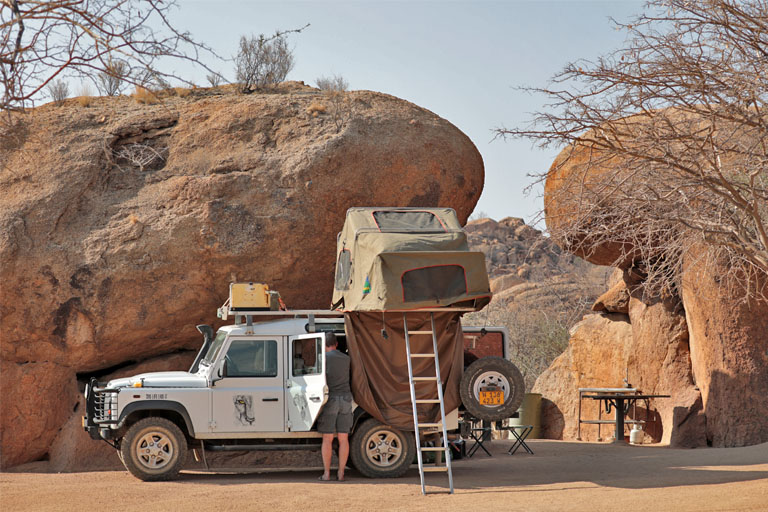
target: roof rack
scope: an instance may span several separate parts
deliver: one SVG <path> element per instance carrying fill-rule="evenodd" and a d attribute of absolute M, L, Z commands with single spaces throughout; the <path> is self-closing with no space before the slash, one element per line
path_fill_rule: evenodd
<path fill-rule="evenodd" d="M 252 316 L 253 317 L 272 317 L 279 316 L 302 317 L 340 317 L 349 311 L 304 309 L 298 310 L 232 310 L 229 305 L 229 300 L 223 306 L 217 309 L 217 317 L 225 321 L 229 316 L 242 317 Z M 403 309 L 379 311 L 365 311 L 366 313 L 370 312 L 379 313 L 425 313 L 448 312 L 475 312 L 474 308 L 446 307 L 441 308 L 430 308 L 403 310 Z"/>
<path fill-rule="evenodd" d="M 305 309 L 297 310 L 275 310 L 255 309 L 251 310 L 245 309 L 234 309 L 231 307 L 230 298 L 225 302 L 221 307 L 217 309 L 217 317 L 225 321 L 229 316 L 242 317 L 255 316 L 268 317 L 281 316 L 304 317 L 314 316 L 339 317 L 344 315 L 342 311 Z"/>

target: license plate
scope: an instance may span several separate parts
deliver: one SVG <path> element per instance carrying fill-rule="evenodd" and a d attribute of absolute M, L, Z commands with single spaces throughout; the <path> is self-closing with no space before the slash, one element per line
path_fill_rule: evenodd
<path fill-rule="evenodd" d="M 494 391 L 479 391 L 479 401 L 481 405 L 502 405 L 504 402 L 504 392 L 501 390 Z"/>

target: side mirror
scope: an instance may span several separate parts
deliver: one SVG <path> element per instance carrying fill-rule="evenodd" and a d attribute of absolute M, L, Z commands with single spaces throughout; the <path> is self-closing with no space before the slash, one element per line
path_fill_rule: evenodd
<path fill-rule="evenodd" d="M 227 377 L 227 363 L 226 359 L 222 359 L 217 366 L 215 373 L 217 380 Z"/>

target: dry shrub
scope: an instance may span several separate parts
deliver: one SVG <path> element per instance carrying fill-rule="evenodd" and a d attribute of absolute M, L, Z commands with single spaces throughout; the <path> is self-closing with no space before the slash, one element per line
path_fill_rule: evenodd
<path fill-rule="evenodd" d="M 98 87 L 103 94 L 109 96 L 119 96 L 121 91 L 125 85 L 125 80 L 130 70 L 128 65 L 125 61 L 119 60 L 114 60 L 110 59 L 103 71 L 98 74 Z"/>
<path fill-rule="evenodd" d="M 66 98 L 69 96 L 69 88 L 67 82 L 60 79 L 53 82 L 48 86 L 48 90 L 51 97 L 54 102 L 57 106 L 61 106 Z"/>
<path fill-rule="evenodd" d="M 311 115 L 316 116 L 327 111 L 327 107 L 323 104 L 318 102 L 312 102 L 306 110 L 307 113 Z"/>
<path fill-rule="evenodd" d="M 212 72 L 206 76 L 206 80 L 209 82 L 210 86 L 214 88 L 218 87 L 222 84 L 223 78 L 220 74 Z"/>
<path fill-rule="evenodd" d="M 325 91 L 331 91 L 342 92 L 347 91 L 349 85 L 347 81 L 342 77 L 344 76 L 334 74 L 334 75 L 330 77 L 322 76 L 315 80 L 318 88 Z"/>
<path fill-rule="evenodd" d="M 157 96 L 151 91 L 146 88 L 137 86 L 133 95 L 136 102 L 142 104 L 154 104 L 158 102 Z"/>
<path fill-rule="evenodd" d="M 185 98 L 191 95 L 192 90 L 190 89 L 179 87 L 175 87 L 174 90 L 175 93 L 178 97 Z"/>
<path fill-rule="evenodd" d="M 83 84 L 80 88 L 78 94 L 77 101 L 80 106 L 86 108 L 92 104 L 94 100 L 92 90 L 88 84 Z"/>
<path fill-rule="evenodd" d="M 246 94 L 267 86 L 275 85 L 284 81 L 294 65 L 293 53 L 288 44 L 286 36 L 287 32 L 277 32 L 274 36 L 266 37 L 262 34 L 257 37 L 253 35 L 249 37 L 241 36 L 239 52 L 236 58 L 236 72 L 237 80 L 241 86 L 241 91 Z"/>

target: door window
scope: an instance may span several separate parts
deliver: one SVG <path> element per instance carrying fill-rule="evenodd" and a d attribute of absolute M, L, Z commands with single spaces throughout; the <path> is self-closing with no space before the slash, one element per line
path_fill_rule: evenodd
<path fill-rule="evenodd" d="M 306 338 L 302 339 L 295 339 L 292 343 L 292 375 L 296 376 L 307 375 L 315 375 L 323 373 L 322 362 L 322 350 L 324 350 L 322 338 Z"/>
<path fill-rule="evenodd" d="M 226 356 L 228 377 L 277 377 L 278 371 L 277 340 L 235 340 L 231 344 Z"/>

